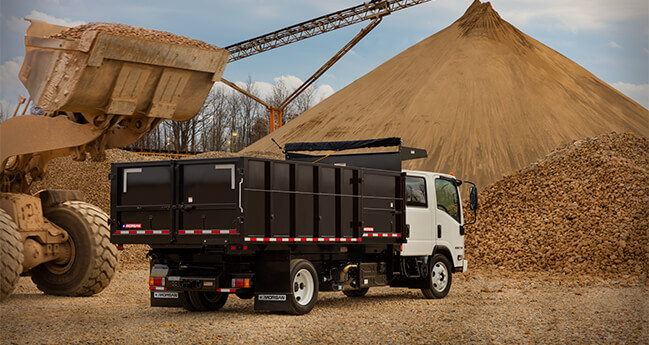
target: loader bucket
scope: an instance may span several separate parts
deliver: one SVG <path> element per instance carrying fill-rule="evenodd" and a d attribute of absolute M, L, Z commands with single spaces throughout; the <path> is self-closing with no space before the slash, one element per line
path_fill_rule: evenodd
<path fill-rule="evenodd" d="M 55 38 L 51 37 L 68 28 L 28 19 L 31 23 L 25 38 L 26 54 L 19 76 L 35 104 L 47 112 L 56 111 L 78 112 L 91 117 L 104 114 L 123 116 L 141 116 L 181 121 L 188 120 L 198 113 L 214 82 L 220 80 L 230 53 L 222 48 L 208 49 L 120 35 L 110 32 L 89 29 L 81 34 L 79 38 Z"/>

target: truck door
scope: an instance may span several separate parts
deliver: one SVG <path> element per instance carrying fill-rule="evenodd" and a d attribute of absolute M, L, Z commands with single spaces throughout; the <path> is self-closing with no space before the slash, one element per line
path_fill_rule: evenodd
<path fill-rule="evenodd" d="M 458 255 L 464 256 L 464 235 L 460 233 L 460 226 L 462 223 L 462 215 L 461 206 L 458 189 L 455 181 L 441 177 L 435 178 L 435 185 L 437 229 L 435 233 L 437 245 L 442 245 L 447 247 L 453 255 L 453 264 L 455 267 L 463 265 L 461 259 Z"/>
<path fill-rule="evenodd" d="M 402 254 L 404 256 L 426 256 L 431 255 L 435 244 L 434 198 L 433 187 L 431 185 L 435 181 L 424 176 L 410 175 L 409 173 L 406 177 L 406 223 L 408 224 L 410 233 L 406 244 L 404 244 Z"/>

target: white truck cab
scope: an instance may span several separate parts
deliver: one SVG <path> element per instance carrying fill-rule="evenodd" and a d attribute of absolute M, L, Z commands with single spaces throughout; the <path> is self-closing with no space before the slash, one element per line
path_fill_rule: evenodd
<path fill-rule="evenodd" d="M 406 221 L 409 227 L 409 235 L 400 255 L 408 257 L 429 257 L 441 252 L 451 259 L 452 270 L 463 272 L 467 271 L 467 262 L 464 258 L 464 218 L 459 188 L 462 182 L 451 175 L 420 171 L 403 170 L 406 174 Z"/>

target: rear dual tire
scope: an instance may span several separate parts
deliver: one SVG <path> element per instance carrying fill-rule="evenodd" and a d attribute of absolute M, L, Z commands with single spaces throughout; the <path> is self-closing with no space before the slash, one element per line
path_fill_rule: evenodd
<path fill-rule="evenodd" d="M 215 311 L 221 309 L 225 304 L 228 298 L 228 293 L 197 291 L 186 291 L 181 293 L 181 301 L 185 309 L 189 311 L 196 312 Z"/>
<path fill-rule="evenodd" d="M 359 288 L 361 289 L 353 290 L 343 290 L 343 292 L 347 297 L 358 298 L 365 296 L 369 290 L 369 288 Z"/>

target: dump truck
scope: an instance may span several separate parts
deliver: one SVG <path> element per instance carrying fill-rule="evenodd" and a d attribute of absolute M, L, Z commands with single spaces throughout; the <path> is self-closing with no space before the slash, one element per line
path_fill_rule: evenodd
<path fill-rule="evenodd" d="M 117 250 L 109 241 L 108 216 L 100 209 L 83 201 L 79 192 L 50 190 L 29 194 L 31 183 L 44 177 L 47 164 L 52 158 L 69 155 L 78 160 L 86 159 L 89 154 L 100 160 L 105 149 L 124 146 L 132 143 L 165 120 L 185 121 L 192 118 L 200 109 L 214 82 L 220 80 L 229 56 L 229 51 L 215 47 L 205 48 L 188 44 L 187 39 L 165 42 L 97 29 L 90 29 L 71 37 L 56 38 L 67 28 L 31 19 L 25 38 L 26 53 L 19 77 L 31 95 L 31 101 L 44 111 L 44 115 L 26 115 L 14 116 L 0 124 L 0 301 L 11 294 L 20 276 L 30 276 L 40 290 L 54 295 L 87 296 L 100 292 L 109 284 L 117 264 Z"/>
<path fill-rule="evenodd" d="M 462 181 L 451 175 L 429 172 L 401 170 L 401 160 L 409 155 L 416 156 L 422 151 L 402 147 L 399 137 L 374 140 L 286 144 L 287 160 L 241 157 L 119 163 L 113 163 L 111 170 L 111 241 L 121 247 L 126 244 L 146 244 L 151 247 L 149 284 L 151 307 L 182 307 L 191 311 L 211 311 L 221 309 L 231 293 L 243 299 L 254 299 L 254 309 L 305 314 L 313 309 L 320 291 L 341 291 L 349 297 L 363 297 L 370 288 L 383 286 L 417 288 L 428 298 L 444 298 L 451 287 L 453 273 L 467 271 L 467 261 L 464 257 L 465 223 L 459 189 Z M 355 149 L 399 145 L 398 151 L 328 155 L 320 156 L 293 152 L 299 151 Z M 477 191 L 474 185 L 470 190 L 470 209 L 477 210 Z"/>

